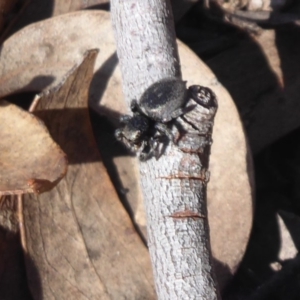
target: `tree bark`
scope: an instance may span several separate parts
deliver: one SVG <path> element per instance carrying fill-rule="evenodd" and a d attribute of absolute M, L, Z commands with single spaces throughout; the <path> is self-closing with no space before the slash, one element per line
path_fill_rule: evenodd
<path fill-rule="evenodd" d="M 177 120 L 177 125 L 173 129 L 173 134 L 179 138 L 178 144 L 169 143 L 163 155 L 157 160 L 153 158 L 145 162 L 140 162 L 141 181 L 143 190 L 147 216 L 148 244 L 154 272 L 156 288 L 159 299 L 203 299 L 211 300 L 220 299 L 214 274 L 209 239 L 209 233 L 206 202 L 206 187 L 209 176 L 208 167 L 213 121 L 217 105 L 213 96 L 206 107 L 197 104 L 191 100 L 187 104 L 197 106 L 192 111 Z M 174 77 L 181 78 L 180 66 L 175 36 L 172 12 L 169 1 L 155 0 L 111 0 L 111 10 L 112 18 L 123 81 L 123 90 L 128 106 L 132 99 L 138 99 L 147 87 L 153 83 L 166 77 Z"/>

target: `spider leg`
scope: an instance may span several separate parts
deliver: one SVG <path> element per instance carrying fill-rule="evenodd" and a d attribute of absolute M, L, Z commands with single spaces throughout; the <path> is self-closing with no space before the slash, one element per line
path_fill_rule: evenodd
<path fill-rule="evenodd" d="M 137 104 L 137 99 L 136 101 L 135 99 L 131 101 L 131 103 L 130 108 L 133 113 L 138 113 L 143 115 L 144 114 L 141 109 L 138 103 Z"/>
<path fill-rule="evenodd" d="M 149 141 L 149 143 L 151 150 L 157 150 L 157 149 L 159 145 L 159 141 L 160 143 L 159 137 L 151 137 Z"/>
<path fill-rule="evenodd" d="M 148 145 L 148 142 L 147 141 L 143 141 L 138 151 L 137 152 L 137 156 L 139 157 L 140 161 L 145 161 L 149 158 L 150 158 L 152 154 L 151 148 L 150 146 L 150 150 L 148 152 L 146 151 L 145 150 Z"/>
<path fill-rule="evenodd" d="M 154 156 L 157 160 L 158 160 L 165 150 L 167 145 L 167 143 L 163 143 L 163 136 L 167 136 L 169 140 L 173 141 L 174 138 L 172 134 L 166 125 L 159 123 L 155 123 L 155 128 L 158 132 L 155 136 L 151 137 L 147 140 L 142 142 L 142 143 L 138 151 L 137 150 L 137 155 L 141 161 L 145 161 Z"/>
<path fill-rule="evenodd" d="M 137 155 L 141 161 L 145 161 L 153 156 L 157 159 L 161 156 L 161 154 L 159 150 L 158 151 L 160 141 L 160 137 L 152 137 L 147 141 L 143 141 L 141 146 L 137 154 Z"/>
<path fill-rule="evenodd" d="M 125 133 L 124 132 L 122 128 L 116 129 L 114 134 L 116 139 L 124 144 L 130 151 L 134 152 L 138 152 L 141 146 L 137 145 L 133 143 L 125 137 L 127 136 L 123 134 Z"/>
<path fill-rule="evenodd" d="M 162 151 L 159 151 L 159 144 L 160 142 L 159 137 L 153 137 L 155 138 L 151 138 L 150 141 L 151 154 L 156 158 L 157 161 L 162 154 Z"/>
<path fill-rule="evenodd" d="M 171 113 L 170 118 L 166 120 L 163 120 L 163 124 L 164 123 L 171 121 L 173 119 L 175 119 L 182 115 L 183 115 L 193 110 L 196 106 L 197 105 L 191 105 L 186 107 L 180 108 L 179 108 Z"/>
<path fill-rule="evenodd" d="M 128 149 L 132 151 L 136 151 L 135 147 L 125 138 L 124 134 L 122 129 L 117 129 L 114 134 L 117 140 L 122 142 Z"/>
<path fill-rule="evenodd" d="M 171 141 L 174 142 L 174 137 L 170 130 L 165 124 L 161 123 L 155 123 L 154 127 L 155 127 L 156 131 L 157 130 L 164 135 L 168 137 L 167 138 Z"/>
<path fill-rule="evenodd" d="M 153 156 L 158 160 L 162 153 L 163 152 L 159 151 L 160 137 L 151 137 L 149 140 L 149 145 L 148 143 L 149 151 L 147 152 L 142 152 L 140 156 L 140 159 L 144 161 L 152 157 Z"/>

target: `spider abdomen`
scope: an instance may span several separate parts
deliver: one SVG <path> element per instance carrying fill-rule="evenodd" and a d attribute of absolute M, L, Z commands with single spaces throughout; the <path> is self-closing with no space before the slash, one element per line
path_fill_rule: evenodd
<path fill-rule="evenodd" d="M 142 95 L 139 102 L 139 105 L 144 114 L 153 120 L 157 122 L 167 122 L 171 120 L 172 113 L 185 105 L 187 100 L 187 95 L 186 82 L 179 79 L 173 78 L 165 78 L 151 85 Z"/>

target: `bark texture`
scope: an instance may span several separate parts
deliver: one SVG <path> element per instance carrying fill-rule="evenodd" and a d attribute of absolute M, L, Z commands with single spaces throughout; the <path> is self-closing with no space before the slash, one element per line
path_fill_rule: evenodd
<path fill-rule="evenodd" d="M 178 126 L 174 126 L 173 134 L 178 137 L 178 145 L 168 144 L 163 156 L 158 160 L 152 159 L 140 164 L 141 178 L 147 215 L 148 239 L 149 249 L 153 266 L 158 299 L 219 299 L 219 295 L 212 266 L 206 203 L 206 185 L 210 175 L 207 170 L 210 149 L 213 118 L 216 111 L 216 102 L 213 97 L 206 108 L 195 104 L 191 99 L 188 105 L 193 104 L 197 107 L 182 118 L 178 118 Z M 138 99 L 146 88 L 154 82 L 166 77 L 181 77 L 180 67 L 175 36 L 172 13 L 169 1 L 153 0 L 138 1 L 128 0 L 111 0 L 111 11 L 123 81 L 123 90 L 128 105 L 132 99 Z"/>

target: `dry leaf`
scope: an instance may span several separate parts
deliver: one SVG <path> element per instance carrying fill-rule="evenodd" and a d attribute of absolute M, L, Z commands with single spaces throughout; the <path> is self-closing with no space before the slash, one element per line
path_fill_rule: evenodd
<path fill-rule="evenodd" d="M 109 0 L 71 0 L 67 1 L 63 0 L 55 0 L 54 3 L 53 7 L 52 16 L 57 16 L 63 14 L 65 14 L 71 12 L 85 9 L 91 7 L 99 6 L 105 4 L 109 4 Z M 38 4 L 41 5 L 43 4 Z"/>
<path fill-rule="evenodd" d="M 297 255 L 298 251 L 292 238 L 290 233 L 280 215 L 277 215 L 277 219 L 279 227 L 280 233 L 281 244 L 281 248 L 278 255 L 278 258 L 282 261 L 289 259 L 293 259 Z"/>
<path fill-rule="evenodd" d="M 293 259 L 297 254 L 300 248 L 300 240 L 299 236 L 300 230 L 300 217 L 290 212 L 284 211 L 279 211 L 277 218 L 280 231 L 281 243 L 281 247 L 278 256 L 281 260 Z"/>
<path fill-rule="evenodd" d="M 85 52 L 89 49 L 101 48 L 95 64 L 95 75 L 93 79 L 90 91 L 90 101 L 94 109 L 98 110 L 100 99 L 103 105 L 113 102 L 115 111 L 126 111 L 126 106 L 124 101 L 117 101 L 124 98 L 120 88 L 114 89 L 115 84 L 121 80 L 120 69 L 116 69 L 117 61 L 115 43 L 110 21 L 110 14 L 103 11 L 80 11 L 52 18 L 48 20 L 31 25 L 16 33 L 4 43 L 1 50 L 0 63 L 0 97 L 22 90 L 25 91 L 40 91 L 51 85 L 54 86 L 58 84 L 64 76 L 80 59 Z M 111 90 L 115 91 L 111 94 Z"/>
<path fill-rule="evenodd" d="M 299 216 L 289 212 L 285 211 L 279 211 L 276 216 L 279 232 L 280 241 L 280 245 L 278 253 L 277 260 L 269 264 L 272 270 L 276 271 L 280 271 L 284 262 L 295 259 L 298 253 L 299 245 L 300 247 L 299 240 L 300 242 L 299 235 L 299 230 L 300 220 Z"/>
<path fill-rule="evenodd" d="M 252 10 L 259 11 L 263 10 L 266 11 L 270 10 L 271 11 L 277 11 L 284 8 L 285 7 L 290 4 L 294 0 L 249 0 L 247 7 L 248 10 Z"/>
<path fill-rule="evenodd" d="M 298 97 L 300 90 L 300 79 L 297 64 L 294 63 L 300 60 L 299 52 L 294 50 L 298 48 L 298 30 L 292 30 L 283 27 L 276 30 L 266 30 L 260 36 L 255 39 L 266 61 L 268 69 L 261 67 L 266 71 L 254 72 L 254 76 L 257 76 L 256 83 L 259 93 L 255 91 L 253 94 L 256 99 L 255 105 L 252 104 L 252 108 L 249 114 L 249 123 L 248 130 L 251 143 L 255 152 L 257 152 L 299 127 L 300 123 L 298 114 L 300 107 Z M 269 81 L 274 75 L 275 81 Z M 254 61 L 255 68 L 259 67 Z"/>
<path fill-rule="evenodd" d="M 100 8 L 104 5 L 108 6 L 110 0 L 67 0 L 69 1 L 61 0 L 28 0 L 25 8 L 17 21 L 12 28 L 9 33 L 12 34 L 32 23 L 36 22 L 55 16 L 92 7 L 98 7 Z"/>
<path fill-rule="evenodd" d="M 300 60 L 299 52 L 294 50 L 298 48 L 298 29 L 290 30 L 290 26 L 283 26 L 273 30 L 265 30 L 261 35 L 254 37 L 243 36 L 234 47 L 221 52 L 208 60 L 207 62 L 209 66 L 217 76 L 220 81 L 224 84 L 232 96 L 238 108 L 244 122 L 249 139 L 249 143 L 254 154 L 256 154 L 269 145 L 300 126 L 299 113 L 300 107 L 298 97 L 300 90 L 298 66 L 294 63 Z"/>
<path fill-rule="evenodd" d="M 50 189 L 63 177 L 66 172 L 67 164 L 66 156 L 58 146 L 51 138 L 47 129 L 44 125 L 38 118 L 16 106 L 5 101 L 0 101 L 0 124 L 1 122 L 0 133 L 1 140 L 0 147 L 0 195 L 11 194 L 17 194 L 31 192 L 40 193 Z"/>
<path fill-rule="evenodd" d="M 138 236 L 111 183 L 97 150 L 92 134 L 87 105 L 89 83 L 92 77 L 96 51 L 90 51 L 81 65 L 69 75 L 62 85 L 48 93 L 43 94 L 35 109 L 35 113 L 43 119 L 54 138 L 67 153 L 70 163 L 66 177 L 51 191 L 39 196 L 26 196 L 24 203 L 24 223 L 26 234 L 24 246 L 27 251 L 27 265 L 30 288 L 35 299 L 49 299 L 54 297 L 60 299 L 155 299 L 155 294 L 149 257 L 147 249 Z"/>

